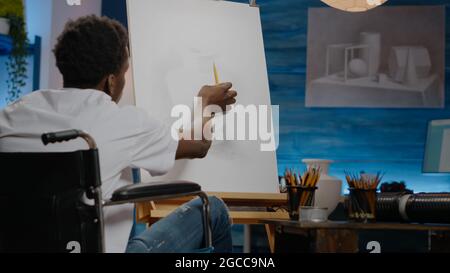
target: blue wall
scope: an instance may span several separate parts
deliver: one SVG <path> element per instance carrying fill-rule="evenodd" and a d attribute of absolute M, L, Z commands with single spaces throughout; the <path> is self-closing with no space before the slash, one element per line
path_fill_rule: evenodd
<path fill-rule="evenodd" d="M 401 109 L 318 109 L 305 108 L 307 19 L 308 7 L 317 7 L 326 6 L 318 0 L 258 0 L 261 12 L 270 84 L 272 104 L 280 105 L 280 146 L 277 152 L 278 168 L 281 175 L 287 167 L 304 168 L 300 162 L 301 158 L 323 158 L 337 160 L 331 169 L 331 174 L 343 178 L 343 170 L 374 172 L 381 171 L 386 172 L 385 180 L 405 180 L 409 188 L 417 191 L 450 191 L 450 175 L 422 175 L 422 167 L 425 139 L 428 121 L 433 119 L 450 118 L 450 88 L 446 86 L 446 106 L 445 110 Z M 390 0 L 387 5 L 449 5 L 450 0 Z M 121 20 L 124 9 L 122 0 L 112 1 L 103 1 L 109 6 L 119 4 L 116 8 L 106 7 L 107 12 Z M 449 37 L 450 30 L 448 26 L 446 41 Z M 448 60 L 449 44 L 446 48 Z M 449 72 L 447 60 L 446 76 Z M 240 0 L 238 2 L 248 3 L 248 1 Z"/>
<path fill-rule="evenodd" d="M 386 172 L 385 180 L 404 180 L 410 188 L 416 191 L 450 191 L 450 175 L 422 175 L 422 166 L 427 125 L 428 121 L 433 119 L 450 118 L 450 87 L 446 86 L 446 108 L 437 110 L 407 109 L 318 109 L 305 108 L 307 19 L 308 7 L 325 7 L 319 0 L 258 0 L 261 12 L 270 84 L 272 104 L 280 105 L 280 146 L 277 152 L 278 168 L 280 174 L 288 167 L 304 168 L 300 162 L 301 158 L 323 158 L 337 160 L 331 169 L 331 174 L 342 179 L 344 170 L 374 172 L 381 171 Z M 450 4 L 450 1 L 434 0 L 390 0 L 387 5 L 425 5 Z M 447 27 L 447 40 L 450 36 L 450 28 Z M 449 46 L 447 42 L 446 55 L 448 60 Z M 446 71 L 447 77 L 449 72 L 447 60 Z M 449 21 L 447 15 L 447 26 Z"/>
<path fill-rule="evenodd" d="M 104 15 L 117 20 L 121 22 L 125 27 L 128 27 L 126 7 L 126 0 L 107 0 L 102 2 L 102 15 Z"/>
<path fill-rule="evenodd" d="M 7 81 L 9 76 L 6 70 L 6 63 L 9 57 L 5 55 L 0 55 L 0 110 L 7 105 L 8 91 Z M 28 64 L 27 67 L 27 79 L 25 80 L 26 84 L 22 89 L 22 95 L 25 95 L 33 91 L 33 57 L 29 56 L 27 59 Z"/>

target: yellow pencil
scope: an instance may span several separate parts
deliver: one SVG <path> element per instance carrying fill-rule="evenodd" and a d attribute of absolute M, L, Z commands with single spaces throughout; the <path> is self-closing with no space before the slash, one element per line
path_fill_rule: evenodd
<path fill-rule="evenodd" d="M 215 80 L 215 84 L 218 85 L 220 83 L 219 78 L 219 77 L 216 65 L 217 64 L 213 63 L 213 67 Z"/>

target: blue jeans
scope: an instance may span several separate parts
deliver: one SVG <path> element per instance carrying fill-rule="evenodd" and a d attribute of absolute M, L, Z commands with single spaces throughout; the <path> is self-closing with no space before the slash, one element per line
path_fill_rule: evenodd
<path fill-rule="evenodd" d="M 202 211 L 202 201 L 198 198 L 183 205 L 166 217 L 160 220 L 147 229 L 142 233 L 136 236 L 129 241 L 126 251 L 128 253 L 189 253 L 200 252 L 205 248 L 204 243 L 204 237 Z M 223 201 L 215 197 L 209 197 L 210 205 L 212 236 L 212 241 L 215 253 L 228 253 L 232 251 L 231 224 L 227 208 Z"/>

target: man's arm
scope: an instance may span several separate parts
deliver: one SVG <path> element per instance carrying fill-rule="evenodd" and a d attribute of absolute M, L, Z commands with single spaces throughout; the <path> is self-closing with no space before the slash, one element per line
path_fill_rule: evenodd
<path fill-rule="evenodd" d="M 212 142 L 207 140 L 180 140 L 178 146 L 178 148 L 176 154 L 176 160 L 183 159 L 194 159 L 207 157 L 206 156 L 211 146 Z"/>
<path fill-rule="evenodd" d="M 233 104 L 236 102 L 237 91 L 231 90 L 232 84 L 230 83 L 225 83 L 220 85 L 212 86 L 204 86 L 200 91 L 198 96 L 202 98 L 203 106 L 202 104 L 203 109 L 210 105 L 216 105 L 220 107 L 222 111 L 226 111 L 226 106 Z M 181 139 L 179 142 L 177 151 L 176 155 L 176 159 L 188 159 L 205 158 L 211 146 L 212 142 L 208 140 L 202 135 L 203 140 L 189 140 Z M 202 129 L 213 118 L 211 117 L 202 117 Z M 194 132 L 192 129 L 191 134 L 191 139 L 194 139 Z"/>

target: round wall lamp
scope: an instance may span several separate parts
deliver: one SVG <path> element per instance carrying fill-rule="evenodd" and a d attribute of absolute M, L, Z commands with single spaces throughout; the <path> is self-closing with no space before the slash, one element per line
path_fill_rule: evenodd
<path fill-rule="evenodd" d="M 372 9 L 381 5 L 388 1 L 386 0 L 321 0 L 321 1 L 330 6 L 337 9 L 350 12 L 363 12 Z"/>

